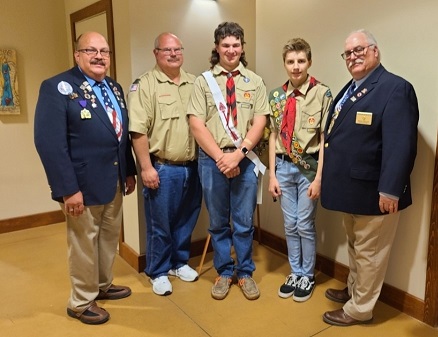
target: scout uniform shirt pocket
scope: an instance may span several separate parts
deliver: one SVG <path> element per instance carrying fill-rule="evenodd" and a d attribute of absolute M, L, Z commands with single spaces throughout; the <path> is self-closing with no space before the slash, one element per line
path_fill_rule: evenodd
<path fill-rule="evenodd" d="M 238 111 L 245 112 L 249 112 L 253 111 L 255 95 L 255 88 L 254 90 L 250 89 L 243 90 L 237 87 L 236 88 L 236 99 L 237 103 Z"/>
<path fill-rule="evenodd" d="M 169 94 L 160 94 L 157 98 L 160 113 L 163 120 L 169 119 L 172 118 L 179 118 L 178 109 L 178 105 L 176 99 Z"/>
<path fill-rule="evenodd" d="M 320 129 L 321 125 L 320 126 L 321 120 L 321 111 L 319 106 L 319 109 L 315 109 L 315 107 L 304 107 L 302 111 L 302 118 L 301 123 L 302 129 L 308 130 L 306 131 L 310 133 L 315 133 Z"/>

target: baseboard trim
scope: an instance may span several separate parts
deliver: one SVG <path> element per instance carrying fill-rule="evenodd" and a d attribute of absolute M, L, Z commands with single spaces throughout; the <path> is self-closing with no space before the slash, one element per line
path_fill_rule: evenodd
<path fill-rule="evenodd" d="M 145 255 L 143 254 L 139 254 L 135 251 L 128 245 L 127 246 L 126 242 L 123 242 L 119 243 L 119 254 L 132 268 L 138 272 L 143 272 L 145 268 L 146 263 L 145 260 Z"/>
<path fill-rule="evenodd" d="M 424 322 L 425 302 L 420 299 L 390 285 L 384 283 L 379 300 L 389 305 L 406 314 Z M 55 211 L 32 215 L 15 218 L 0 220 L 0 234 L 10 232 L 53 224 L 65 221 L 65 217 L 62 211 Z M 348 275 L 348 267 L 322 255 L 317 254 L 316 261 L 316 269 L 331 277 L 336 279 L 345 283 Z M 119 254 L 132 268 L 138 272 L 143 272 L 146 266 L 145 255 L 139 254 L 123 241 L 119 246 Z M 254 238 L 261 238 L 260 244 L 264 245 L 283 254 L 287 255 L 287 247 L 285 239 L 263 230 L 259 236 L 257 227 Z M 203 252 L 205 243 L 205 239 L 192 242 L 191 247 L 191 256 L 200 256 Z M 210 244 L 207 251 L 211 252 L 212 248 Z"/>
<path fill-rule="evenodd" d="M 143 272 L 146 266 L 146 261 L 145 254 L 139 254 L 135 251 L 128 245 L 124 242 L 119 244 L 119 254 L 132 268 L 138 272 Z M 191 243 L 191 249 L 190 256 L 192 257 L 202 255 L 205 244 L 205 239 L 195 241 Z M 211 243 L 207 251 L 212 251 Z"/>
<path fill-rule="evenodd" d="M 379 300 L 391 306 L 400 311 L 421 321 L 424 321 L 424 315 L 425 305 L 424 301 L 399 289 L 387 284 L 383 284 Z M 347 279 L 349 271 L 348 267 L 331 259 L 317 253 L 316 262 L 316 269 L 333 278 L 345 283 Z M 287 248 L 285 239 L 279 237 L 268 232 L 262 231 L 262 240 L 261 244 L 287 255 Z"/>
<path fill-rule="evenodd" d="M 0 221 L 0 234 L 21 230 L 43 226 L 61 222 L 65 221 L 65 217 L 62 211 L 60 209 L 59 211 L 55 211 L 37 214 L 26 216 L 1 220 Z"/>

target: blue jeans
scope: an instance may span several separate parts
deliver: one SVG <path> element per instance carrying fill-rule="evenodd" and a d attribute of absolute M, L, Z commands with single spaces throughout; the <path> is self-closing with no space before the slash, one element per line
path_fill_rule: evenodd
<path fill-rule="evenodd" d="M 249 159 L 245 158 L 239 163 L 240 173 L 237 177 L 229 179 L 217 168 L 215 161 L 200 149 L 198 158 L 199 172 L 205 203 L 209 214 L 210 222 L 209 230 L 214 251 L 213 264 L 219 275 L 227 277 L 231 277 L 236 269 L 237 278 L 252 276 L 255 267 L 252 257 L 252 248 L 254 228 L 253 223 L 254 213 L 256 205 L 257 189 L 258 180 L 253 171 L 254 165 Z M 236 266 L 231 254 L 231 248 L 233 244 L 237 259 Z M 233 227 L 231 227 L 230 220 L 232 221 Z"/>
<path fill-rule="evenodd" d="M 288 259 L 291 267 L 291 271 L 298 276 L 302 276 L 313 277 L 316 257 L 316 239 L 315 220 L 317 200 L 312 200 L 306 195 L 310 184 L 309 180 L 303 175 L 295 164 L 276 157 L 276 175 L 281 191 L 280 201 L 284 219 L 285 234 L 288 251 Z"/>
<path fill-rule="evenodd" d="M 145 274 L 152 278 L 167 275 L 169 270 L 183 266 L 188 262 L 190 255 L 191 236 L 200 212 L 202 195 L 196 162 L 188 166 L 164 165 L 157 163 L 153 164 L 159 175 L 160 183 L 159 188 L 154 190 L 145 187 L 143 191 L 146 222 L 147 229 L 146 234 L 146 263 Z"/>

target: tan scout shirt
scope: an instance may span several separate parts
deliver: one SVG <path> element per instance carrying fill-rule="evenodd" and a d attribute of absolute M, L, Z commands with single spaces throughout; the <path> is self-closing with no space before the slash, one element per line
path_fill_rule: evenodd
<path fill-rule="evenodd" d="M 193 84 L 195 79 L 194 75 L 188 73 L 181 69 L 180 85 L 176 84 L 165 75 L 158 66 L 140 76 L 132 85 L 128 95 L 129 117 L 129 131 L 147 135 L 149 141 L 150 153 L 159 158 L 174 161 L 181 161 L 194 160 L 196 156 L 196 144 L 193 136 L 191 135 L 186 114 L 188 102 L 193 89 Z"/>
<path fill-rule="evenodd" d="M 243 140 L 250 128 L 254 115 L 269 115 L 270 111 L 267 98 L 266 88 L 261 77 L 246 68 L 240 63 L 236 70 L 241 71 L 234 78 L 236 90 L 237 112 L 237 128 Z M 193 93 L 188 106 L 187 114 L 196 116 L 205 122 L 207 128 L 211 133 L 216 142 L 220 148 L 227 147 L 234 147 L 233 142 L 226 132 L 221 120 L 211 91 L 204 77 L 201 75 L 196 79 Z M 212 72 L 221 90 L 226 101 L 226 85 L 227 77 L 220 73 L 226 70 L 219 65 L 217 65 L 213 68 Z"/>
<path fill-rule="evenodd" d="M 324 130 L 329 110 L 332 103 L 333 99 L 330 89 L 323 84 L 319 83 L 306 94 L 296 97 L 296 116 L 294 128 L 294 134 L 305 153 L 312 154 L 318 152 L 320 147 L 320 137 Z M 276 144 L 276 154 L 286 154 L 286 150 L 282 142 L 276 119 L 277 117 L 271 111 L 270 122 L 271 130 L 277 133 Z M 306 81 L 301 87 L 297 88 L 301 93 L 306 93 L 309 86 L 310 76 L 309 75 Z M 286 96 L 287 97 L 292 93 L 294 89 L 289 80 Z"/>

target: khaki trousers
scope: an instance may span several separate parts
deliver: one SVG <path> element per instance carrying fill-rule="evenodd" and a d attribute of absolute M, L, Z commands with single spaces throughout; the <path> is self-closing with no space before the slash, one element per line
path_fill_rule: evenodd
<path fill-rule="evenodd" d="M 104 205 L 85 207 L 83 214 L 77 217 L 66 215 L 67 231 L 68 257 L 69 269 L 71 285 L 71 293 L 67 307 L 77 312 L 82 312 L 86 310 L 95 299 L 99 293 L 99 289 L 107 290 L 113 281 L 113 276 L 112 269 L 118 244 L 122 220 L 122 193 L 118 190 L 114 199 L 111 203 Z M 64 210 L 64 204 L 60 205 Z"/>
<path fill-rule="evenodd" d="M 390 253 L 398 224 L 400 212 L 396 212 L 398 213 L 379 216 L 368 216 L 348 214 L 344 214 L 343 220 L 343 224 L 346 231 L 348 244 L 349 266 L 350 269 L 347 281 L 348 288 L 352 298 L 343 306 L 344 311 L 351 317 L 357 320 L 370 320 L 373 316 L 373 309 L 379 297 L 387 269 Z"/>

